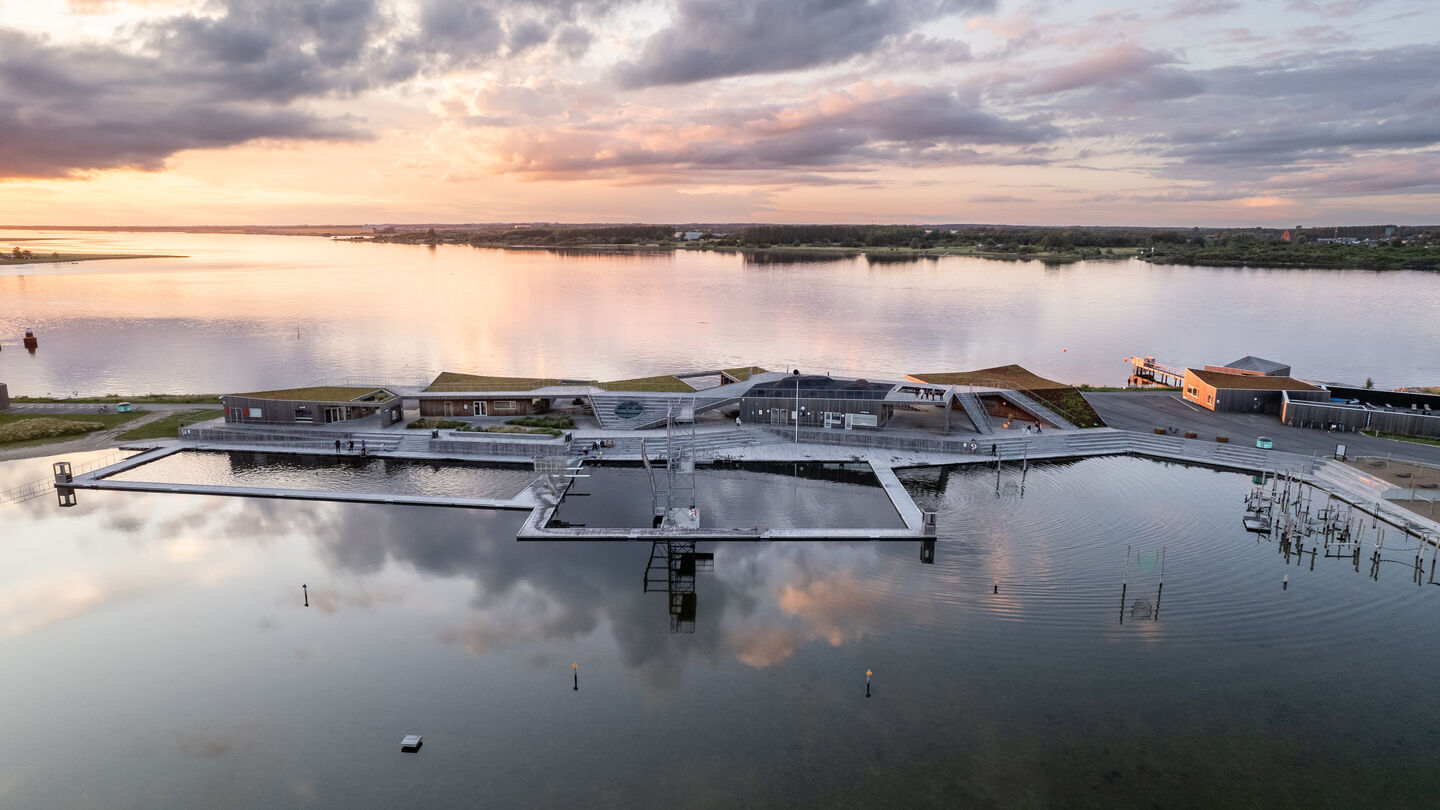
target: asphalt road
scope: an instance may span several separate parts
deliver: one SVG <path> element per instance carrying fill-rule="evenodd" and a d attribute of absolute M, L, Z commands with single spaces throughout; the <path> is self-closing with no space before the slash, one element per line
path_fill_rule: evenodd
<path fill-rule="evenodd" d="M 1201 439 L 1213 440 L 1218 434 L 1228 436 L 1231 444 L 1253 447 L 1258 436 L 1273 438 L 1273 449 L 1302 454 L 1332 455 L 1338 443 L 1346 443 L 1348 456 L 1371 455 L 1440 463 L 1440 446 L 1369 437 L 1354 433 L 1330 433 L 1320 430 L 1290 427 L 1281 423 L 1278 416 L 1246 413 L 1214 413 L 1184 401 L 1178 392 L 1105 392 L 1083 394 L 1111 428 L 1149 432 L 1156 428 L 1178 427 L 1182 431 L 1196 431 Z"/>

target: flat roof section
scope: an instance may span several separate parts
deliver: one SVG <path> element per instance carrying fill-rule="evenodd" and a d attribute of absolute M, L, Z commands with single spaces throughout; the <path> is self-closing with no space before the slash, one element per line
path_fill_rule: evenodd
<path fill-rule="evenodd" d="M 848 398 L 883 399 L 898 384 L 891 382 L 872 382 L 862 379 L 835 378 L 823 375 L 791 375 L 777 380 L 756 383 L 743 395 L 749 397 L 789 398 L 798 395 L 803 398 Z"/>
<path fill-rule="evenodd" d="M 449 372 L 441 372 L 424 391 L 429 392 L 453 392 L 460 393 L 480 391 L 530 391 L 540 388 L 573 385 L 589 386 L 594 385 L 594 381 L 584 380 L 571 380 L 556 378 L 537 378 L 478 375 Z"/>
<path fill-rule="evenodd" d="M 1324 390 L 1317 386 L 1289 377 L 1271 377 L 1235 374 L 1191 369 L 1186 369 L 1187 376 L 1192 374 L 1208 385 L 1217 389 L 1236 390 L 1303 390 L 1307 391 Z"/>
<path fill-rule="evenodd" d="M 680 393 L 694 393 L 697 389 L 674 375 L 659 375 L 658 376 L 603 382 L 598 383 L 599 388 L 609 391 L 638 391 Z"/>
<path fill-rule="evenodd" d="M 395 394 L 383 388 L 361 387 L 319 386 L 246 393 L 237 393 L 230 396 L 258 399 L 290 401 L 327 402 L 353 402 L 376 393 L 382 395 L 368 401 L 384 402 L 395 398 Z"/>

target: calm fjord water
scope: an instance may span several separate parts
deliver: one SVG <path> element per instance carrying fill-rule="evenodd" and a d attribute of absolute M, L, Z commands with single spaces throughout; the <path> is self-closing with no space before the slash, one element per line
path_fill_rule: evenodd
<path fill-rule="evenodd" d="M 1436 586 L 1416 586 L 1401 562 L 1386 562 L 1375 581 L 1343 560 L 1296 567 L 1239 525 L 1246 476 L 1120 457 L 1030 467 L 1022 489 L 1014 471 L 917 469 L 901 475 L 919 502 L 940 512 L 934 564 L 922 564 L 920 543 L 717 543 L 714 571 L 697 576 L 695 632 L 672 634 L 667 595 L 642 592 L 647 543 L 516 543 L 520 513 L 84 491 L 73 510 L 40 499 L 0 510 L 0 807 L 349 807 L 1402 806 L 1429 807 L 1440 792 L 1440 704 L 1431 695 L 1440 657 Z M 437 369 L 607 377 L 761 362 L 817 370 L 925 371 L 1018 362 L 1065 381 L 1119 382 L 1122 355 L 1144 351 L 1178 363 L 1223 362 L 1248 352 L 1292 363 L 1301 375 L 1402 384 L 1440 381 L 1440 275 L 1170 268 L 1127 262 L 1060 266 L 966 260 L 757 264 L 723 254 L 596 256 L 334 243 L 311 238 L 152 234 L 1 234 L 37 249 L 186 253 L 191 258 L 0 268 L 0 378 L 16 393 L 252 390 L 349 375 L 417 379 Z M 284 485 L 508 492 L 528 476 L 510 468 L 188 455 L 149 473 Z M 738 526 L 826 514 L 894 519 L 863 482 L 720 475 L 702 492 Z M 627 520 L 627 506 L 597 477 L 572 504 L 578 521 Z M 48 458 L 0 464 L 0 490 L 46 476 Z M 425 735 L 420 755 L 399 753 L 405 733 Z M 42 338 L 34 356 L 17 346 L 26 325 Z"/>
<path fill-rule="evenodd" d="M 1440 775 L 1431 763 L 1440 740 L 1440 705 L 1430 696 L 1440 657 L 1436 586 L 1417 587 L 1402 564 L 1384 564 L 1377 581 L 1339 559 L 1295 566 L 1239 526 L 1246 476 L 1124 457 L 1031 467 L 1021 495 L 1018 475 L 979 469 L 905 473 L 916 496 L 941 512 L 934 565 L 920 562 L 920 543 L 717 543 L 714 572 L 698 574 L 695 633 L 671 634 L 666 594 L 641 592 L 647 543 L 515 543 L 519 513 L 90 492 L 70 511 L 37 500 L 6 511 L 0 586 L 0 807 L 479 807 L 1433 806 Z M 1163 588 L 1159 566 L 1125 566 L 1125 560 L 1164 549 Z M 420 755 L 399 752 L 404 733 L 425 735 Z"/>
<path fill-rule="evenodd" d="M 803 263 L 753 263 L 735 254 L 564 255 L 546 252 L 332 242 L 324 238 L 162 233 L 0 232 L 0 247 L 16 243 L 36 250 L 185 254 L 186 258 L 0 267 L 0 377 L 15 394 L 227 392 L 310 384 L 318 379 L 357 376 L 413 381 L 440 370 L 613 379 L 662 372 L 748 365 L 869 374 L 971 369 L 1016 362 L 1060 381 L 1118 385 L 1127 375 L 1121 358 L 1141 352 L 1179 364 L 1224 363 L 1247 353 L 1288 362 L 1304 377 L 1395 385 L 1440 383 L 1440 273 L 1166 267 L 1137 262 L 1087 262 L 1061 266 L 958 258 L 873 264 L 862 257 Z M 33 357 L 18 346 L 24 327 L 35 327 L 42 343 Z"/>

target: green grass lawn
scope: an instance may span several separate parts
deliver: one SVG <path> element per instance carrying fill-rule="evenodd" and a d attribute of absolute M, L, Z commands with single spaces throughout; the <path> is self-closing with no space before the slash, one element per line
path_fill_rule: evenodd
<path fill-rule="evenodd" d="M 176 438 L 181 426 L 224 416 L 224 411 L 219 409 L 176 412 L 166 417 L 143 425 L 122 434 L 117 438 L 123 441 L 163 438 Z"/>
<path fill-rule="evenodd" d="M 1364 431 L 1363 434 L 1382 438 L 1415 443 L 1440 446 L 1440 439 L 1435 439 L 1419 437 L 1414 437 L 1397 434 L 1374 431 Z"/>
<path fill-rule="evenodd" d="M 138 411 L 125 414 L 108 413 L 104 414 L 0 414 L 0 446 L 8 449 L 42 444 L 65 440 L 96 431 L 115 427 L 140 416 L 143 412 Z"/>
<path fill-rule="evenodd" d="M 668 375 L 603 382 L 599 383 L 600 388 L 611 391 L 633 391 L 687 393 L 694 393 L 695 389 L 676 377 Z"/>

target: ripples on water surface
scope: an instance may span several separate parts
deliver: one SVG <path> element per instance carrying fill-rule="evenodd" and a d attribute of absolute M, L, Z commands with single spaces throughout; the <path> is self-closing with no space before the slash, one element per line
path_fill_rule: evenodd
<path fill-rule="evenodd" d="M 114 480 L 225 486 L 479 498 L 512 498 L 536 478 L 532 470 L 520 465 L 481 464 L 452 461 L 428 462 L 400 459 L 364 458 L 348 454 L 339 456 L 274 453 L 185 450 L 109 477 Z"/>
<path fill-rule="evenodd" d="M 699 574 L 694 634 L 671 634 L 666 595 L 641 592 L 649 544 L 514 542 L 520 513 L 83 491 L 74 510 L 39 501 L 3 508 L 0 635 L 0 805 L 17 807 L 388 806 L 1158 806 L 1432 807 L 1439 787 L 1440 706 L 1431 697 L 1440 648 L 1435 620 L 1440 588 L 1414 585 L 1403 566 L 1384 565 L 1377 582 L 1338 559 L 1294 566 L 1239 524 L 1248 476 L 1119 457 L 1031 467 L 1020 497 L 1018 470 L 1005 470 L 997 497 L 993 469 L 905 471 L 917 497 L 941 511 L 935 564 L 920 563 L 920 543 L 716 543 L 714 572 Z M 1127 550 L 1166 549 L 1159 620 L 1118 619 Z M 1128 573 L 1131 601 L 1158 584 L 1158 567 Z M 423 733 L 427 745 L 416 757 L 398 751 L 402 734 Z M 865 670 L 874 670 L 873 698 L 865 698 Z M 579 663 L 580 691 L 572 690 L 571 663 Z M 22 475 L 0 464 L 0 483 Z"/>
<path fill-rule="evenodd" d="M 904 528 L 904 524 L 868 464 L 776 463 L 697 468 L 695 489 L 702 526 L 710 528 Z M 649 475 L 640 467 L 586 465 L 583 471 L 587 477 L 575 479 L 553 517 L 574 526 L 605 527 L 650 527 L 652 503 Z M 664 470 L 657 471 L 657 484 L 662 490 L 668 485 Z"/>
<path fill-rule="evenodd" d="M 410 382 L 439 370 L 606 379 L 755 364 L 867 376 L 981 368 L 1015 362 L 1067 383 L 1123 384 L 1127 354 L 1151 354 L 1175 364 L 1226 363 L 1247 353 L 1287 362 L 1301 377 L 1359 382 L 1370 376 L 1382 387 L 1440 382 L 1440 273 L 1249 269 L 1151 266 L 1139 261 L 1078 263 L 1060 266 L 954 257 L 904 262 L 844 258 L 804 263 L 785 253 L 762 259 L 703 251 L 607 255 L 331 242 L 322 238 L 168 233 L 0 232 L 0 241 L 37 238 L 26 246 L 43 250 L 185 254 L 184 259 L 146 259 L 0 268 L 0 378 L 17 394 L 262 391 L 348 375 Z M 35 327 L 42 343 L 33 357 L 18 346 L 24 327 Z"/>

